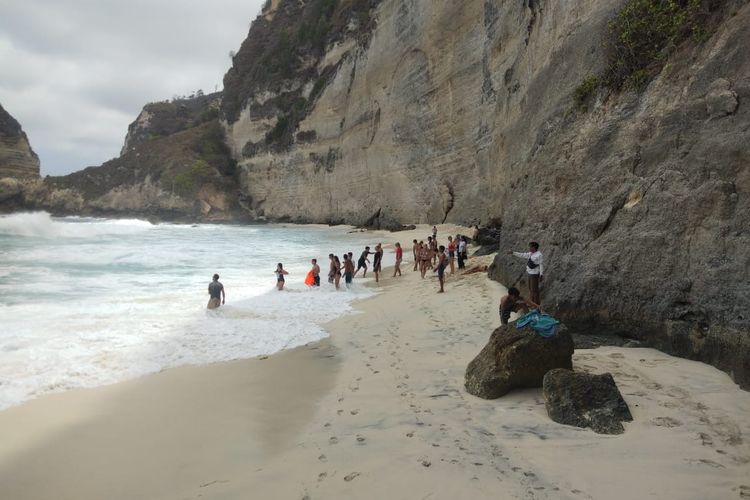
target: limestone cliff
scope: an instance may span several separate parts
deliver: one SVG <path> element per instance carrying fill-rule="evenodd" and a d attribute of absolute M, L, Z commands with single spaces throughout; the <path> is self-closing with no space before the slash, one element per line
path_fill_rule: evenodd
<path fill-rule="evenodd" d="M 19 194 L 13 200 L 12 209 L 42 209 L 58 214 L 70 214 L 142 216 L 170 220 L 196 220 L 217 221 L 234 220 L 241 217 L 235 176 L 235 164 L 224 141 L 224 133 L 218 121 L 219 94 L 147 104 L 135 121 L 130 125 L 121 156 L 96 167 L 92 167 L 64 176 L 17 183 L 15 189 Z"/>
<path fill-rule="evenodd" d="M 0 178 L 33 178 L 39 176 L 40 168 L 39 158 L 32 149 L 26 135 L 17 121 L 0 105 Z"/>
<path fill-rule="evenodd" d="M 222 112 L 229 144 L 239 167 L 239 180 L 245 205 L 256 215 L 278 220 L 363 222 L 377 213 L 403 222 L 494 221 L 502 225 L 502 248 L 523 248 L 531 238 L 540 241 L 549 265 L 543 293 L 544 304 L 570 324 L 618 332 L 644 339 L 666 351 L 712 363 L 729 372 L 741 385 L 750 386 L 750 147 L 750 108 L 744 103 L 750 96 L 750 6 L 745 0 L 689 2 L 706 10 L 705 27 L 685 39 L 670 38 L 651 63 L 630 75 L 632 85 L 602 86 L 588 84 L 608 66 L 611 21 L 626 4 L 626 0 L 582 0 L 577 2 L 478 0 L 459 2 L 396 0 L 341 2 L 281 0 L 273 3 L 254 23 L 226 78 Z M 510 286 L 523 276 L 523 263 L 500 255 L 491 274 Z M 310 38 L 310 25 L 323 26 Z"/>

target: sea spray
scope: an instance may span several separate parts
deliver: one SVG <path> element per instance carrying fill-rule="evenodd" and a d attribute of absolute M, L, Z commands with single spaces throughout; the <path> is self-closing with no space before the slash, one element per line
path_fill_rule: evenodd
<path fill-rule="evenodd" d="M 361 252 L 365 244 L 375 245 L 372 233 L 347 233 L 349 227 L 195 225 L 151 224 L 145 221 L 74 218 L 57 219 L 41 212 L 0 217 L 0 313 L 3 319 L 0 335 L 0 409 L 52 392 L 108 384 L 181 365 L 220 362 L 267 354 L 324 338 L 322 324 L 351 311 L 351 301 L 375 293 L 356 279 L 351 290 L 337 292 L 325 282 L 329 253 Z M 215 271 L 219 273 L 227 291 L 227 304 L 216 311 L 206 311 L 207 285 Z M 312 258 L 317 258 L 323 274 L 323 286 L 313 290 L 302 284 Z M 287 291 L 276 292 L 273 270 L 279 261 L 288 269 Z"/>

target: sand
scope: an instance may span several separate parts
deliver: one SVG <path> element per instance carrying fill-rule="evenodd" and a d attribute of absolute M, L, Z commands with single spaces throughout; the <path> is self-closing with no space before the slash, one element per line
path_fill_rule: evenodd
<path fill-rule="evenodd" d="M 750 393 L 740 390 L 726 374 L 704 364 L 668 356 L 652 349 L 601 348 L 575 351 L 575 369 L 612 373 L 635 419 L 621 436 L 606 436 L 552 422 L 546 414 L 540 389 L 514 391 L 499 400 L 485 401 L 467 394 L 463 388 L 464 369 L 498 324 L 497 302 L 504 289 L 481 273 L 448 276 L 445 294 L 438 294 L 434 274 L 423 280 L 405 264 L 403 277 L 382 279 L 378 296 L 356 303 L 359 312 L 326 325 L 332 336 L 325 341 L 260 359 L 198 367 L 184 367 L 116 385 L 49 396 L 0 413 L 0 499 L 244 499 L 248 498 L 333 499 L 505 499 L 623 499 L 644 498 L 725 499 L 750 498 Z M 407 242 L 426 233 L 424 229 L 380 239 Z M 491 257 L 470 259 L 468 267 L 490 263 Z M 405 256 L 410 260 L 410 245 L 405 244 Z"/>

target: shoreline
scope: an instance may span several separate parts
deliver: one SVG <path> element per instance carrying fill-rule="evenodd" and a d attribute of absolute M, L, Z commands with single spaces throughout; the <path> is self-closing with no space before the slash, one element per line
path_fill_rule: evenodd
<path fill-rule="evenodd" d="M 537 498 L 737 498 L 750 492 L 750 442 L 750 394 L 740 390 L 723 372 L 702 363 L 675 358 L 648 348 L 603 348 L 575 351 L 575 369 L 597 372 L 611 371 L 635 419 L 621 436 L 612 437 L 554 423 L 546 415 L 540 389 L 519 390 L 489 402 L 468 395 L 463 388 L 463 371 L 499 323 L 497 304 L 502 287 L 481 273 L 448 277 L 445 294 L 437 294 L 437 281 L 432 274 L 423 281 L 405 261 L 403 278 L 391 278 L 392 268 L 385 268 L 378 295 L 352 303 L 355 312 L 323 325 L 330 337 L 316 343 L 249 360 L 176 368 L 111 386 L 55 394 L 0 412 L 0 497 L 17 499 L 178 498 L 274 498 Z M 469 265 L 489 258 L 470 258 Z"/>

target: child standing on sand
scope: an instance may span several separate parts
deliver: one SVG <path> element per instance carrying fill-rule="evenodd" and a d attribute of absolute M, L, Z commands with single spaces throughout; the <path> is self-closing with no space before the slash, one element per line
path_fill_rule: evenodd
<path fill-rule="evenodd" d="M 403 251 L 399 242 L 395 242 L 395 249 L 396 259 L 394 269 L 393 277 L 396 277 L 396 275 L 401 276 L 400 264 L 402 260 L 403 256 Z"/>
<path fill-rule="evenodd" d="M 277 290 L 281 291 L 284 287 L 285 281 L 284 276 L 290 274 L 283 269 L 283 263 L 278 263 L 277 267 L 274 273 L 276 274 L 277 280 Z"/>

